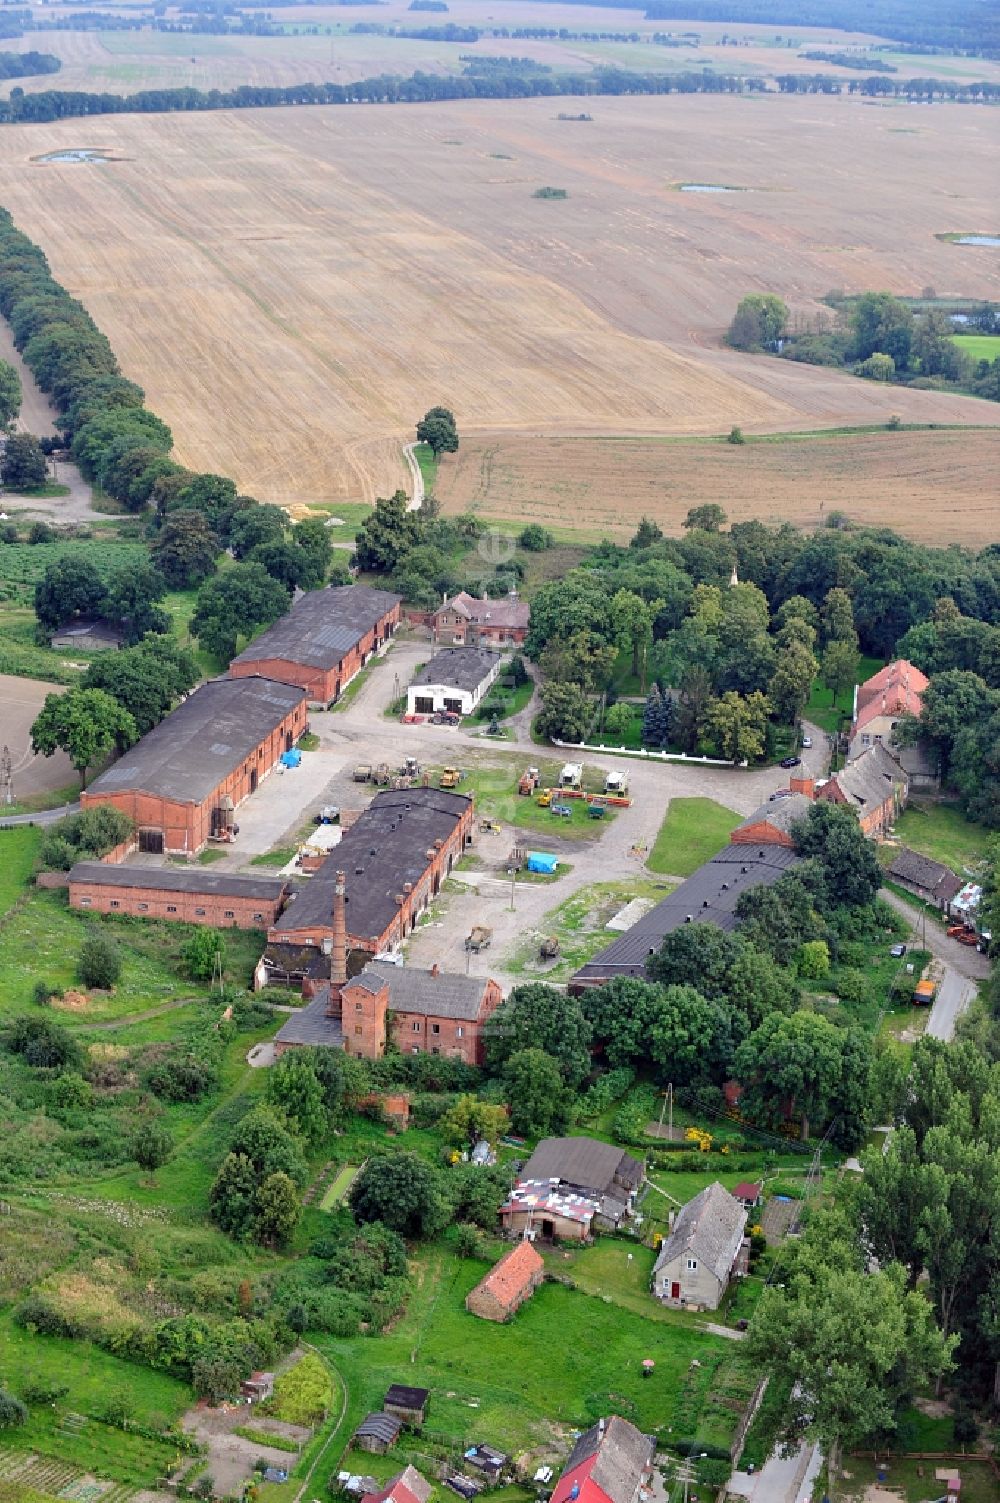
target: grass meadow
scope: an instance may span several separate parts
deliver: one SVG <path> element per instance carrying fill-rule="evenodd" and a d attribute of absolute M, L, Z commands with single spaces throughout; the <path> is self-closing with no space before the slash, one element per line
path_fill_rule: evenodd
<path fill-rule="evenodd" d="M 730 833 L 742 821 L 742 816 L 710 799 L 702 797 L 672 799 L 647 861 L 650 871 L 682 877 L 689 876 L 727 844 Z"/>
<path fill-rule="evenodd" d="M 968 868 L 973 868 L 985 858 L 988 835 L 984 827 L 970 822 L 956 804 L 913 801 L 896 821 L 895 832 L 900 843 L 947 866 L 960 875 Z"/>

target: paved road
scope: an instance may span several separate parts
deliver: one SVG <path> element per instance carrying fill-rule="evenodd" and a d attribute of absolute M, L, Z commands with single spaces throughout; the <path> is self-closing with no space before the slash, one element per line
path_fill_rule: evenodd
<path fill-rule="evenodd" d="M 750 1503 L 806 1503 L 811 1498 L 813 1484 L 821 1466 L 822 1456 L 818 1447 L 805 1444 L 786 1457 L 773 1452 L 760 1471 L 751 1475 L 744 1472 L 734 1472 L 728 1484 L 731 1495 L 745 1499 Z"/>
<path fill-rule="evenodd" d="M 923 912 L 889 890 L 883 889 L 880 895 L 911 924 L 921 946 L 930 950 L 944 965 L 944 975 L 926 1025 L 925 1034 L 947 1042 L 953 1038 L 956 1023 L 975 998 L 979 984 L 989 977 L 990 961 L 972 947 L 963 945 L 948 937 L 932 919 L 925 922 Z"/>
<path fill-rule="evenodd" d="M 36 812 L 4 817 L 0 815 L 0 828 L 14 827 L 21 825 L 47 826 L 68 815 L 77 813 L 81 810 L 79 801 L 51 809 L 43 810 Z"/>

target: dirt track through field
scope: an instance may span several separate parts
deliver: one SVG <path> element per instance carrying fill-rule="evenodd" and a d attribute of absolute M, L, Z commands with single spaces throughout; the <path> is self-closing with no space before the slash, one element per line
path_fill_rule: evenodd
<path fill-rule="evenodd" d="M 256 111 L 209 115 L 103 118 L 5 130 L 0 136 L 0 199 L 50 256 L 56 275 L 87 304 L 154 409 L 171 423 L 183 462 L 233 475 L 253 495 L 281 502 L 370 499 L 407 483 L 400 445 L 431 402 L 453 406 L 462 431 L 530 435 L 724 432 L 734 422 L 753 432 L 888 421 L 1000 423 L 1000 407 L 944 394 L 883 387 L 835 372 L 735 354 L 719 345 L 720 332 L 744 290 L 779 290 L 805 315 L 830 286 L 918 291 L 926 284 L 983 297 L 995 286 L 995 256 L 939 242 L 935 232 L 990 223 L 994 113 L 983 109 L 885 110 L 850 100 L 674 98 L 592 101 L 595 119 L 583 127 L 557 121 L 554 101 Z M 112 149 L 124 159 L 95 166 L 38 164 L 38 154 L 79 144 Z M 735 182 L 753 191 L 721 196 L 676 193 L 677 181 Z M 567 187 L 568 200 L 548 203 L 531 196 L 545 182 Z M 586 474 L 565 473 L 567 516 Z"/>

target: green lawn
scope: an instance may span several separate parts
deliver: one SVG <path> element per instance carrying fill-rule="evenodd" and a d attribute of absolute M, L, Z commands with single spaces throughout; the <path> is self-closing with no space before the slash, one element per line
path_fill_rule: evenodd
<path fill-rule="evenodd" d="M 980 334 L 959 334 L 952 336 L 952 342 L 973 359 L 992 361 L 1000 357 L 1000 336 Z"/>
<path fill-rule="evenodd" d="M 17 1327 L 7 1312 L 0 1320 L 0 1366 L 5 1386 L 16 1392 L 28 1378 L 44 1378 L 69 1387 L 69 1395 L 52 1406 L 33 1406 L 28 1424 L 22 1429 L 5 1432 L 0 1450 L 39 1451 L 126 1482 L 153 1483 L 163 1465 L 175 1459 L 175 1448 L 111 1428 L 92 1419 L 75 1435 L 60 1427 L 66 1412 L 96 1415 L 111 1396 L 126 1395 L 134 1417 L 140 1424 L 159 1427 L 175 1422 L 191 1400 L 187 1386 L 164 1373 L 129 1363 L 85 1342 L 32 1334 Z"/>
<path fill-rule="evenodd" d="M 475 794 L 477 816 L 495 819 L 512 826 L 519 844 L 531 843 L 544 851 L 546 835 L 567 839 L 596 839 L 614 820 L 614 810 L 610 807 L 602 820 L 589 818 L 586 799 L 581 798 L 559 799 L 557 784 L 563 762 L 537 759 L 531 764 L 539 767 L 542 788 L 555 787 L 553 802 L 565 804 L 572 812 L 569 818 L 552 814 L 551 808 L 538 805 L 536 795 L 520 796 L 517 791 L 518 779 L 528 763 L 525 757 L 509 761 L 503 766 L 468 768 L 457 791 Z M 586 792 L 603 791 L 603 776 L 597 768 L 584 765 L 583 785 Z M 437 782 L 441 768 L 428 768 L 433 783 Z"/>
<path fill-rule="evenodd" d="M 902 1497 L 906 1503 L 925 1503 L 928 1498 L 941 1495 L 941 1485 L 934 1482 L 932 1470 L 934 1463 L 905 1459 L 893 1459 L 883 1470 L 887 1471 L 886 1481 L 881 1485 L 882 1489 Z M 964 1457 L 958 1468 L 962 1479 L 961 1497 L 964 1503 L 997 1503 L 997 1482 L 987 1463 L 971 1461 Z M 844 1456 L 844 1471 L 850 1474 L 850 1481 L 840 1480 L 837 1491 L 838 1499 L 859 1501 L 878 1480 L 873 1460 Z"/>
<path fill-rule="evenodd" d="M 42 834 L 41 829 L 31 826 L 0 830 L 0 915 L 5 914 L 13 904 L 28 888 Z"/>
<path fill-rule="evenodd" d="M 844 721 L 850 719 L 853 700 L 853 689 L 841 691 L 835 708 L 834 697 L 819 675 L 813 683 L 811 694 L 803 712 L 803 719 L 810 721 L 829 734 L 835 734 L 841 727 Z M 857 681 L 862 683 L 886 666 L 881 659 L 863 656 L 858 660 Z"/>
<path fill-rule="evenodd" d="M 340 1202 L 346 1194 L 359 1170 L 359 1166 L 354 1164 L 346 1164 L 341 1169 L 333 1182 L 328 1188 L 321 1199 L 319 1208 L 324 1211 L 329 1210 Z"/>
<path fill-rule="evenodd" d="M 956 804 L 913 801 L 896 821 L 895 829 L 898 840 L 904 845 L 950 867 L 960 876 L 966 867 L 973 867 L 984 859 L 989 836 L 985 828 L 969 821 Z"/>
<path fill-rule="evenodd" d="M 417 443 L 414 447 L 413 452 L 423 479 L 426 493 L 432 496 L 437 476 L 438 462 L 429 444 L 425 443 Z"/>
<path fill-rule="evenodd" d="M 639 896 L 656 903 L 670 893 L 671 884 L 637 876 L 635 881 L 599 884 L 579 889 L 544 916 L 539 936 L 532 933 L 523 939 L 512 957 L 505 957 L 507 966 L 513 974 L 531 979 L 543 979 L 555 984 L 563 982 L 615 938 L 615 931 L 606 930 L 607 921 L 627 902 Z M 556 936 L 560 943 L 560 957 L 555 966 L 539 959 L 540 933 Z"/>
<path fill-rule="evenodd" d="M 654 872 L 686 877 L 690 875 L 726 845 L 731 832 L 741 821 L 742 817 L 708 798 L 673 798 L 647 861 L 647 866 Z"/>
<path fill-rule="evenodd" d="M 627 1414 L 646 1430 L 667 1432 L 678 1407 L 680 1390 L 694 1357 L 704 1361 L 726 1350 L 726 1342 L 696 1330 L 684 1317 L 668 1324 L 576 1290 L 547 1282 L 506 1326 L 478 1320 L 464 1310 L 464 1297 L 490 1266 L 479 1260 L 459 1260 L 439 1246 L 421 1251 L 415 1287 L 404 1317 L 378 1341 L 315 1339 L 344 1376 L 350 1393 L 350 1415 L 361 1415 L 380 1404 L 387 1384 L 398 1380 L 430 1388 L 429 1428 L 462 1440 L 482 1439 L 510 1451 L 553 1440 L 553 1426 L 583 1426 L 609 1411 Z M 647 1356 L 657 1362 L 653 1380 L 643 1380 L 641 1362 Z"/>
<path fill-rule="evenodd" d="M 204 995 L 207 989 L 186 979 L 182 974 L 180 952 L 190 933 L 188 925 L 151 923 L 140 919 L 97 919 L 69 909 L 64 892 L 35 890 L 29 895 L 15 923 L 0 928 L 0 1014 L 10 1014 L 30 1009 L 33 984 L 41 978 L 66 990 L 78 986 L 76 969 L 83 939 L 94 924 L 113 937 L 121 950 L 123 963 L 122 978 L 111 993 L 95 992 L 86 1013 L 56 1009 L 56 1014 L 66 1025 L 123 1017 L 183 996 Z M 232 931 L 226 934 L 227 971 L 237 984 L 246 985 L 262 944 L 262 936 L 254 931 Z"/>

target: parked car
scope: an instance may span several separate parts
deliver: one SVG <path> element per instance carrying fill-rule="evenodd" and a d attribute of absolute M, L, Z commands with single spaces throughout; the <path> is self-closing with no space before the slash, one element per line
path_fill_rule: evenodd
<path fill-rule="evenodd" d="M 550 812 L 554 815 L 565 818 L 572 818 L 572 808 L 568 805 L 560 803 L 552 803 L 550 806 Z"/>
<path fill-rule="evenodd" d="M 907 952 L 907 946 L 904 944 L 897 944 L 892 946 L 889 953 L 893 958 L 902 958 Z"/>
<path fill-rule="evenodd" d="M 769 796 L 769 803 L 785 797 L 791 796 L 792 789 L 778 789 Z"/>
<path fill-rule="evenodd" d="M 813 742 L 810 736 L 807 735 L 802 737 L 801 744 L 804 749 L 808 749 L 812 748 Z"/>
<path fill-rule="evenodd" d="M 800 765 L 801 760 L 798 756 L 790 755 L 781 760 L 780 765 L 783 769 L 793 768 Z"/>

